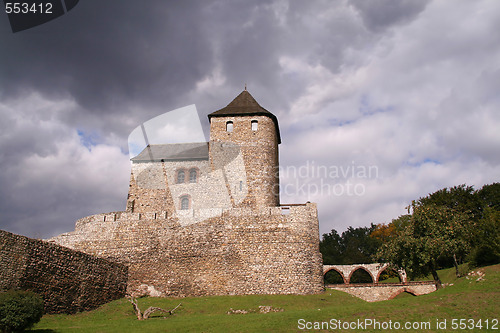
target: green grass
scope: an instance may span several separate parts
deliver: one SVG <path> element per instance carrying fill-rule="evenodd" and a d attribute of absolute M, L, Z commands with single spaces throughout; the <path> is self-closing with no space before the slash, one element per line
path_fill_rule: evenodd
<path fill-rule="evenodd" d="M 45 315 L 39 323 L 34 327 L 33 331 L 44 332 L 54 331 L 59 332 L 283 332 L 298 331 L 298 320 L 303 319 L 309 322 L 321 322 L 336 319 L 347 321 L 374 319 L 380 322 L 431 322 L 431 332 L 436 332 L 436 319 L 447 321 L 447 329 L 438 332 L 451 331 L 451 320 L 456 319 L 465 319 L 482 320 L 484 329 L 466 330 L 470 332 L 479 331 L 485 333 L 484 320 L 499 319 L 498 315 L 500 308 L 500 265 L 481 268 L 485 273 L 485 279 L 479 282 L 474 279 L 456 278 L 453 269 L 439 271 L 443 283 L 454 284 L 430 294 L 416 297 L 410 297 L 405 295 L 388 301 L 369 303 L 339 291 L 329 290 L 317 295 L 272 295 L 220 296 L 192 298 L 139 298 L 139 305 L 143 311 L 151 305 L 169 309 L 173 308 L 179 303 L 183 304 L 172 316 L 156 315 L 148 320 L 142 321 L 137 320 L 130 304 L 125 298 L 107 304 L 96 310 L 72 315 Z M 231 309 L 257 310 L 259 305 L 269 305 L 275 308 L 283 308 L 284 312 L 237 314 L 226 314 Z M 391 330 L 379 330 L 387 333 Z M 412 330 L 415 332 L 427 330 Z"/>

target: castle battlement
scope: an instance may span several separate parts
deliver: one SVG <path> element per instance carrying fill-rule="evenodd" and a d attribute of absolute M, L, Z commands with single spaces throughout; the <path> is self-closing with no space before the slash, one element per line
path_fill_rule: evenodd
<path fill-rule="evenodd" d="M 296 216 L 304 214 L 306 212 L 316 212 L 316 204 L 312 203 L 307 203 L 303 204 L 298 204 L 284 205 L 277 207 L 260 207 L 256 209 L 246 208 L 245 207 L 228 209 L 218 208 L 195 209 L 183 210 L 172 213 L 165 211 L 137 213 L 133 213 L 125 211 L 121 211 L 95 214 L 80 219 L 76 221 L 75 230 L 79 230 L 89 223 L 102 222 L 125 222 L 132 221 L 178 219 L 182 220 L 201 221 L 217 216 L 232 216 L 236 217 L 247 216 L 269 216 L 273 215 Z"/>

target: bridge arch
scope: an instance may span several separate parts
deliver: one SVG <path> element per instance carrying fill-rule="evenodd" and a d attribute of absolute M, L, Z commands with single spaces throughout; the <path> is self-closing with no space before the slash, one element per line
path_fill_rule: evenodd
<path fill-rule="evenodd" d="M 348 284 L 347 283 L 346 279 L 342 271 L 337 268 L 333 266 L 323 271 L 323 278 L 325 278 L 327 273 L 331 271 L 335 271 L 335 272 L 339 273 L 344 283 L 344 284 Z"/>
<path fill-rule="evenodd" d="M 376 282 L 379 283 L 381 274 L 389 270 L 391 270 L 396 273 L 397 273 L 399 279 L 401 283 L 406 283 L 407 281 L 406 273 L 404 270 L 400 269 L 399 270 L 394 268 L 389 265 L 386 264 L 382 266 L 382 267 L 378 272 L 376 276 Z"/>
<path fill-rule="evenodd" d="M 371 283 L 375 283 L 376 281 L 371 271 L 361 265 L 357 267 L 353 269 L 352 269 L 347 279 L 347 283 L 350 284 L 353 276 L 357 271 L 363 271 L 367 273 L 370 277 L 371 279 Z"/>

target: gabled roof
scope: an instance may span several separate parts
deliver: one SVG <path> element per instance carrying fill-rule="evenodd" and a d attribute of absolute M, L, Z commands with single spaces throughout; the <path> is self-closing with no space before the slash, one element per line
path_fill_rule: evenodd
<path fill-rule="evenodd" d="M 280 133 L 278 123 L 276 116 L 267 110 L 260 106 L 250 93 L 245 89 L 231 102 L 227 106 L 208 115 L 209 121 L 213 117 L 243 116 L 252 116 L 257 115 L 266 116 L 272 119 L 275 125 L 278 140 L 278 144 L 281 143 Z"/>
<path fill-rule="evenodd" d="M 208 152 L 208 142 L 202 142 L 200 143 L 187 143 L 165 144 L 152 144 L 148 146 L 138 155 L 131 159 L 134 163 L 147 162 L 175 161 L 190 160 L 208 160 L 209 155 Z"/>

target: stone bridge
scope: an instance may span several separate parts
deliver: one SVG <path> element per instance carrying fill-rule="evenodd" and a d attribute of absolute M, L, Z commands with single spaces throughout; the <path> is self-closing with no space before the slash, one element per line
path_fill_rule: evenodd
<path fill-rule="evenodd" d="M 395 271 L 399 274 L 400 283 L 379 283 L 380 274 L 387 269 L 393 269 L 387 264 L 382 264 L 377 263 L 373 264 L 337 265 L 323 265 L 323 272 L 324 276 L 328 271 L 334 270 L 339 273 L 345 284 L 339 284 L 325 285 L 325 287 L 345 292 L 369 302 L 388 300 L 393 298 L 402 293 L 406 292 L 416 296 L 431 293 L 437 289 L 433 281 L 425 281 L 409 282 L 405 271 L 401 269 Z M 349 283 L 353 273 L 360 269 L 365 271 L 371 276 L 373 283 Z"/>
<path fill-rule="evenodd" d="M 342 265 L 323 265 L 323 275 L 332 270 L 337 271 L 341 276 L 345 284 L 349 284 L 352 276 L 354 272 L 360 269 L 366 271 L 370 275 L 373 282 L 378 283 L 381 273 L 387 269 L 391 269 L 388 263 L 383 264 L 378 263 L 366 264 Z M 394 270 L 398 273 L 400 281 L 403 283 L 407 283 L 407 276 L 405 271 L 401 269 L 397 270 Z"/>

